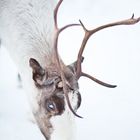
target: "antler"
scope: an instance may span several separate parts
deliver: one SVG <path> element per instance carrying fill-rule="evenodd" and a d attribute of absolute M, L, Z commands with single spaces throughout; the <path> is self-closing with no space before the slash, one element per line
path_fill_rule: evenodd
<path fill-rule="evenodd" d="M 134 13 L 130 19 L 128 19 L 124 20 L 116 22 L 115 22 L 108 24 L 103 25 L 96 28 L 92 30 L 88 30 L 84 25 L 82 22 L 82 21 L 79 20 L 81 25 L 83 28 L 85 32 L 85 35 L 82 42 L 81 47 L 78 54 L 77 61 L 77 79 L 78 79 L 82 76 L 86 77 L 96 82 L 97 82 L 97 83 L 110 88 L 114 88 L 117 86 L 115 85 L 111 85 L 103 82 L 95 78 L 90 75 L 86 74 L 87 73 L 82 72 L 82 68 L 81 63 L 82 65 L 82 60 L 83 56 L 82 55 L 88 41 L 91 36 L 95 33 L 103 29 L 110 27 L 121 25 L 131 25 L 139 22 L 140 21 L 140 17 L 135 19 L 134 17 Z"/>
<path fill-rule="evenodd" d="M 59 29 L 58 27 L 57 16 L 58 10 L 63 0 L 60 0 L 56 6 L 55 11 L 54 9 L 54 14 L 55 30 L 56 30 L 54 38 L 55 42 L 54 41 L 55 55 L 59 71 L 61 76 L 63 87 L 63 91 L 65 95 L 66 99 L 67 102 L 70 109 L 74 115 L 80 118 L 83 118 L 77 114 L 76 113 L 73 109 L 70 102 L 68 94 L 68 87 L 67 83 L 68 83 L 66 79 L 60 63 L 60 61 L 58 53 L 58 38 L 60 33 L 67 28 L 73 26 L 78 26 L 81 24 L 70 24 L 63 27 Z"/>
<path fill-rule="evenodd" d="M 106 83 L 101 81 L 86 73 L 82 72 L 82 67 L 81 65 L 83 60 L 83 56 L 82 55 L 88 41 L 91 36 L 95 33 L 103 29 L 114 26 L 121 25 L 131 25 L 136 23 L 140 21 L 140 17 L 135 19 L 133 14 L 131 18 L 129 19 L 124 20 L 117 22 L 112 23 L 100 26 L 92 30 L 88 30 L 80 20 L 80 24 L 69 24 L 61 28 L 58 28 L 57 16 L 59 8 L 63 1 L 64 0 L 59 0 L 58 4 L 57 4 L 55 9 L 54 12 L 54 16 L 55 32 L 54 41 L 55 39 L 54 45 L 55 51 L 55 55 L 57 63 L 58 68 L 60 73 L 63 85 L 63 91 L 65 95 L 66 99 L 67 102 L 70 109 L 75 116 L 82 118 L 82 117 L 77 114 L 76 113 L 73 109 L 70 102 L 68 94 L 68 88 L 69 86 L 64 74 L 64 72 L 63 72 L 58 53 L 58 38 L 60 33 L 64 30 L 69 27 L 76 26 L 82 26 L 85 32 L 85 36 L 84 37 L 78 54 L 76 66 L 76 74 L 77 80 L 82 76 L 86 77 L 92 80 L 101 85 L 111 88 L 115 88 L 117 86 L 115 85 L 108 84 Z"/>

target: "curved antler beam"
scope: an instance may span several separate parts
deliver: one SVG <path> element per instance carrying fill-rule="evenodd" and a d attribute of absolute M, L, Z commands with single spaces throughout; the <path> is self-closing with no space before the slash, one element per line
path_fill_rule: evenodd
<path fill-rule="evenodd" d="M 62 79 L 63 91 L 65 95 L 68 106 L 72 113 L 76 116 L 80 118 L 83 118 L 77 114 L 72 107 L 69 99 L 68 92 L 68 86 L 70 86 L 66 84 L 68 83 L 66 79 L 63 71 L 62 68 L 59 57 L 58 52 L 58 38 L 61 32 L 65 30 L 67 28 L 74 26 L 78 26 L 81 24 L 70 24 L 63 27 L 59 29 L 58 26 L 57 19 L 57 15 L 60 5 L 62 4 L 63 0 L 60 0 L 56 6 L 55 10 L 54 11 L 54 16 L 55 26 L 56 32 L 54 37 L 55 43 L 54 41 L 55 55 L 56 59 L 58 68 L 60 73 L 61 79 Z"/>

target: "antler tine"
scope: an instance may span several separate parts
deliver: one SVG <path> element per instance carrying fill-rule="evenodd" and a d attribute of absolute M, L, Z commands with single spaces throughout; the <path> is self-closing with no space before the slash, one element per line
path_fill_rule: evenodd
<path fill-rule="evenodd" d="M 67 87 L 68 89 L 67 81 L 65 77 L 64 73 L 62 69 L 62 66 L 61 66 L 59 57 L 58 52 L 58 40 L 59 34 L 67 28 L 70 27 L 74 26 L 78 26 L 81 24 L 70 24 L 63 27 L 59 29 L 58 27 L 57 16 L 59 8 L 63 1 L 64 0 L 60 0 L 56 6 L 56 7 L 54 11 L 54 21 L 56 32 L 54 38 L 54 42 L 55 40 L 54 44 L 55 54 L 57 64 L 60 74 L 62 81 L 63 87 L 63 91 L 65 95 L 68 106 L 72 113 L 76 116 L 80 118 L 83 118 L 77 114 L 76 113 L 73 109 L 70 102 L 68 94 L 68 92 Z"/>
<path fill-rule="evenodd" d="M 89 75 L 82 72 L 81 62 L 82 58 L 83 52 L 90 37 L 95 33 L 103 29 L 110 27 L 121 25 L 130 25 L 138 23 L 140 21 L 140 17 L 138 18 L 134 18 L 134 13 L 131 18 L 124 20 L 120 21 L 107 24 L 100 26 L 92 30 L 90 30 L 86 29 L 86 28 L 82 22 L 82 21 L 79 20 L 82 27 L 85 32 L 85 34 L 80 48 L 77 59 L 77 72 L 76 70 L 77 79 L 78 79 L 82 76 L 84 76 L 91 79 L 92 80 L 104 86 L 105 86 L 113 88 L 117 86 L 113 85 L 107 84 Z"/>
<path fill-rule="evenodd" d="M 90 32 L 90 36 L 99 31 L 106 28 L 120 25 L 132 25 L 138 23 L 140 21 L 140 17 L 136 18 L 134 18 L 134 14 L 132 14 L 131 18 L 124 20 L 112 23 L 101 26 L 98 27 L 94 29 L 89 31 Z"/>
<path fill-rule="evenodd" d="M 82 70 L 81 69 L 82 58 L 83 56 L 82 55 L 88 40 L 89 39 L 91 35 L 88 33 L 90 33 L 85 27 L 81 20 L 79 20 L 81 25 L 83 28 L 85 32 L 85 35 L 82 42 L 78 55 L 77 62 L 77 73 L 76 71 L 77 79 L 79 79 L 80 78 Z"/>
<path fill-rule="evenodd" d="M 101 85 L 109 88 L 113 88 L 117 87 L 117 85 L 113 85 L 109 84 L 97 79 L 97 78 L 94 77 L 88 74 L 82 72 L 81 75 L 82 76 L 86 77 L 97 83 Z"/>

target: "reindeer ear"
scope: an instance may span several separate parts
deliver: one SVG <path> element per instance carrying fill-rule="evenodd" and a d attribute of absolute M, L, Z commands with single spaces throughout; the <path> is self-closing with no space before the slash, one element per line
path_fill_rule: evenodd
<path fill-rule="evenodd" d="M 75 61 L 75 62 L 67 66 L 74 74 L 76 74 L 77 68 L 77 61 Z M 84 57 L 82 57 L 81 64 L 84 60 Z"/>
<path fill-rule="evenodd" d="M 42 84 L 40 83 L 42 83 L 44 78 L 46 74 L 45 75 L 45 70 L 41 67 L 38 61 L 32 58 L 30 58 L 29 62 L 31 69 L 32 67 L 33 73 L 33 80 L 40 85 Z"/>
<path fill-rule="evenodd" d="M 67 66 L 72 72 L 74 75 L 76 72 L 77 61 Z"/>

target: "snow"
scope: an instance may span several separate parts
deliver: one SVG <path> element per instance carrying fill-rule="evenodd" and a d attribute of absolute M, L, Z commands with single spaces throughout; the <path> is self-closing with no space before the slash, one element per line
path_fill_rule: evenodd
<path fill-rule="evenodd" d="M 84 53 L 85 59 L 83 65 L 83 70 L 94 75 L 95 76 L 100 79 L 118 85 L 118 87 L 114 89 L 109 89 L 101 86 L 87 79 L 83 78 L 80 79 L 80 90 L 83 99 L 81 109 L 77 112 L 85 118 L 81 119 L 76 118 L 77 126 L 77 140 L 82 140 L 86 139 L 95 140 L 133 140 L 131 139 L 140 140 L 140 89 L 139 85 L 140 81 L 140 64 L 139 66 L 140 58 L 140 47 L 139 43 L 140 23 L 133 26 L 111 28 L 98 33 L 91 38 Z M 19 88 L 17 77 L 17 69 L 4 48 L 0 48 L 0 140 L 27 140 L 31 139 L 38 140 L 44 140 L 44 139 L 37 126 L 32 120 L 30 110 L 26 96 L 22 88 Z M 72 22 L 78 21 L 79 17 L 87 27 L 92 28 L 102 24 L 123 19 L 129 18 L 133 12 L 138 16 L 140 16 L 140 2 L 137 0 L 118 0 L 114 1 L 108 0 L 86 0 L 88 1 L 80 0 L 73 0 L 64 2 L 60 11 L 60 26 Z M 75 60 L 83 33 L 80 28 L 69 29 L 63 33 L 60 38 L 60 53 L 67 64 Z M 68 41 L 70 46 L 68 48 Z"/>

